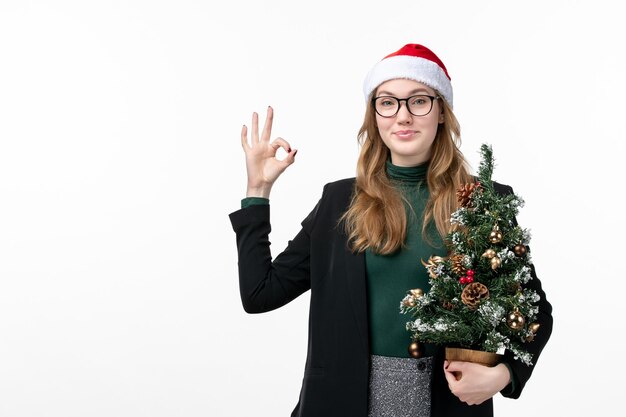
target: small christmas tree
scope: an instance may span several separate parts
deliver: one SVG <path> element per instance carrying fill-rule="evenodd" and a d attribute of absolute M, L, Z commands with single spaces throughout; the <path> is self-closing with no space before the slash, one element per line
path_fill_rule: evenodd
<path fill-rule="evenodd" d="M 451 216 L 452 231 L 447 235 L 448 257 L 432 257 L 422 263 L 429 273 L 431 289 L 426 293 L 420 289 L 410 290 L 400 304 L 401 313 L 412 315 L 412 320 L 407 323 L 407 330 L 411 332 L 413 342 L 409 350 L 413 356 L 420 357 L 421 343 L 430 343 L 496 353 L 501 353 L 506 349 L 511 351 L 516 359 L 528 365 L 532 364 L 532 355 L 525 350 L 524 344 L 531 342 L 539 328 L 536 321 L 538 295 L 535 291 L 525 288 L 523 284 L 532 279 L 530 253 L 526 250 L 530 239 L 529 231 L 518 226 L 514 218 L 523 204 L 523 199 L 514 194 L 502 195 L 496 193 L 491 180 L 494 164 L 491 146 L 483 144 L 477 182 L 463 185 L 457 192 L 459 207 Z"/>

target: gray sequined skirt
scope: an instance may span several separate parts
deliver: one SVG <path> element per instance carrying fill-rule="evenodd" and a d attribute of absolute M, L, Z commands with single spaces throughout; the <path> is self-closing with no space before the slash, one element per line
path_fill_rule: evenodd
<path fill-rule="evenodd" d="M 431 380 L 433 364 L 431 356 L 419 359 L 390 357 L 371 355 L 369 394 L 368 417 L 429 417 L 431 401 Z"/>

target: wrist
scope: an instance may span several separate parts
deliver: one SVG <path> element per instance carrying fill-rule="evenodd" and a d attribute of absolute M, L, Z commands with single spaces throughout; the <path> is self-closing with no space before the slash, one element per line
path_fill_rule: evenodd
<path fill-rule="evenodd" d="M 493 368 L 498 371 L 497 378 L 498 382 L 501 386 L 499 390 L 497 391 L 499 391 L 505 388 L 511 382 L 512 378 L 512 377 L 511 373 L 509 369 L 505 364 L 501 363 L 500 363 Z"/>
<path fill-rule="evenodd" d="M 264 186 L 247 186 L 246 197 L 251 197 L 264 198 L 269 199 L 270 194 L 271 190 L 271 185 L 268 185 Z"/>

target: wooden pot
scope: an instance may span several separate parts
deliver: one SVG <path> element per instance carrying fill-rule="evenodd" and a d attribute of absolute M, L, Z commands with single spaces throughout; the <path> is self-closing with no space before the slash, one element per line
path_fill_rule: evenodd
<path fill-rule="evenodd" d="M 445 347 L 445 359 L 449 361 L 464 361 L 476 363 L 492 367 L 499 363 L 503 355 L 495 353 L 475 350 L 460 348 Z"/>

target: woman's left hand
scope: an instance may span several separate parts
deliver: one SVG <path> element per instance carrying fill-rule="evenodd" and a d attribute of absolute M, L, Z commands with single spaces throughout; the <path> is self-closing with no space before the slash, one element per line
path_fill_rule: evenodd
<path fill-rule="evenodd" d="M 444 361 L 444 372 L 451 392 L 461 400 L 469 405 L 475 405 L 480 404 L 491 398 L 497 393 L 507 386 L 510 381 L 510 374 L 508 368 L 503 364 L 499 364 L 493 367 L 486 366 L 470 362 L 456 361 Z"/>

